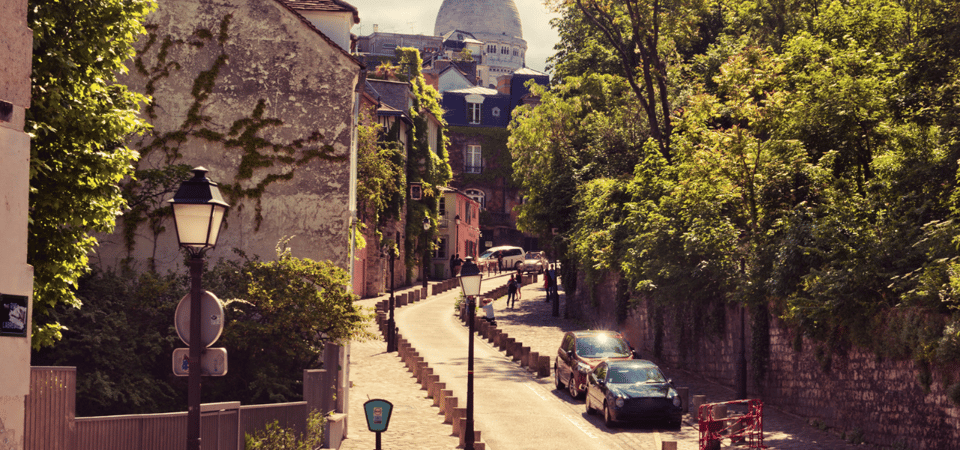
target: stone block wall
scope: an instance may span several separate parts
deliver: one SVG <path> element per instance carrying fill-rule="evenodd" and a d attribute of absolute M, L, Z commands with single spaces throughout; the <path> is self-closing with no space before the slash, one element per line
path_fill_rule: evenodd
<path fill-rule="evenodd" d="M 829 371 L 825 371 L 816 356 L 819 343 L 804 338 L 798 352 L 793 346 L 794 334 L 775 317 L 770 318 L 770 359 L 765 377 L 757 382 L 751 363 L 751 314 L 747 312 L 745 324 L 745 346 L 748 365 L 748 390 L 750 397 L 762 399 L 766 404 L 799 416 L 820 421 L 829 427 L 848 433 L 860 432 L 866 442 L 884 446 L 901 445 L 913 449 L 954 449 L 960 440 L 960 409 L 947 398 L 941 374 L 934 373 L 929 393 L 925 391 L 918 381 L 919 371 L 914 362 L 880 359 L 870 352 L 857 347 L 833 356 Z M 656 361 L 666 369 L 677 368 L 689 371 L 726 386 L 734 387 L 740 344 L 741 308 L 734 306 L 727 306 L 717 312 L 720 327 L 712 333 L 687 324 L 681 327 L 675 311 L 663 311 L 661 356 Z M 578 291 L 568 301 L 569 317 L 583 319 L 593 328 L 620 330 L 645 358 L 653 358 L 657 330 L 652 317 L 655 311 L 651 302 L 643 302 L 631 311 L 624 322 L 618 323 L 615 316 L 616 276 L 607 274 L 591 287 L 582 274 L 578 278 Z M 953 383 L 960 378 L 960 373 L 952 373 Z"/>

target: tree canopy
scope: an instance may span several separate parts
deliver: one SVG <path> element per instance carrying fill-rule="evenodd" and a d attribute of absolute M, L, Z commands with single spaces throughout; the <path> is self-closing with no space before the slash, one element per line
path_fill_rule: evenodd
<path fill-rule="evenodd" d="M 77 281 L 87 270 L 87 254 L 98 244 L 93 232 L 110 232 L 115 227 L 115 219 L 125 206 L 119 187 L 120 180 L 132 173 L 138 154 L 125 145 L 126 136 L 146 130 L 147 124 L 138 116 L 139 106 L 147 99 L 116 83 L 117 75 L 125 71 L 125 62 L 134 56 L 134 42 L 145 32 L 142 18 L 156 7 L 153 0 L 102 0 L 94 2 L 79 0 L 30 0 L 27 25 L 33 30 L 32 89 L 31 107 L 26 111 L 26 132 L 31 135 L 30 214 L 27 262 L 34 267 L 33 345 L 52 345 L 61 335 L 62 326 L 50 319 L 50 309 L 62 304 L 79 306 L 80 302 L 74 293 Z"/>
<path fill-rule="evenodd" d="M 640 1 L 565 0 L 553 2 L 563 15 L 554 25 L 575 39 L 558 45 L 552 64 L 562 76 L 537 106 L 515 113 L 510 144 L 517 176 L 527 193 L 518 225 L 553 241 L 565 262 L 586 272 L 609 271 L 621 275 L 633 301 L 645 300 L 691 311 L 692 320 L 709 329 L 707 312 L 731 300 L 755 310 L 754 327 L 764 327 L 767 310 L 780 317 L 801 336 L 814 338 L 826 370 L 833 355 L 855 344 L 872 350 L 882 357 L 913 358 L 928 370 L 960 367 L 960 257 L 956 208 L 959 152 L 957 102 L 960 83 L 960 3 L 948 1 L 902 3 L 888 0 L 821 1 L 786 3 L 741 2 L 734 5 L 688 1 Z M 960 403 L 959 383 L 950 393 Z M 762 357 L 753 366 L 763 376 Z"/>

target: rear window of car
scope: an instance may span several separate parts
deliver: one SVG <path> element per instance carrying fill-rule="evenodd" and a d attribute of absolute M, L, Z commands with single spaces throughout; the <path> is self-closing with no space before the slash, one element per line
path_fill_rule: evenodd
<path fill-rule="evenodd" d="M 585 336 L 577 339 L 576 354 L 585 358 L 619 358 L 631 356 L 630 349 L 625 340 L 614 336 L 606 335 L 599 335 L 595 336 Z"/>

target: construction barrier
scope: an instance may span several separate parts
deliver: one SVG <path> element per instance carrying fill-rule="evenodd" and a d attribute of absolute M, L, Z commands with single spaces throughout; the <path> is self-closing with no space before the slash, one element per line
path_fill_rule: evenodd
<path fill-rule="evenodd" d="M 731 444 L 736 443 L 746 444 L 749 449 L 767 449 L 763 444 L 762 400 L 754 399 L 716 403 L 700 404 L 698 412 L 699 434 L 699 450 L 719 450 L 722 439 L 731 439 Z M 734 414 L 729 415 L 723 410 L 728 410 L 732 406 L 746 406 L 746 412 L 740 415 Z"/>

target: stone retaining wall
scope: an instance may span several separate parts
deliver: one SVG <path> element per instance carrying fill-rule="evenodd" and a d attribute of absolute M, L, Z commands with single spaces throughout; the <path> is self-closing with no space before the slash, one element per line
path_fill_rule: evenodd
<path fill-rule="evenodd" d="M 857 348 L 833 357 L 829 372 L 825 371 L 816 357 L 818 343 L 804 339 L 798 352 L 793 347 L 794 336 L 777 318 L 770 317 L 770 359 L 766 376 L 757 384 L 752 367 L 750 312 L 746 316 L 746 359 L 748 363 L 748 391 L 751 398 L 760 398 L 767 404 L 835 429 L 847 436 L 858 435 L 868 443 L 914 449 L 953 449 L 960 440 L 960 409 L 947 398 L 941 377 L 935 373 L 929 394 L 917 382 L 919 371 L 912 361 L 880 360 L 870 352 Z M 667 310 L 663 319 L 662 351 L 658 362 L 668 367 L 683 369 L 733 388 L 740 345 L 740 307 L 729 306 L 717 312 L 721 331 L 719 335 L 688 328 L 678 333 L 674 314 Z M 584 319 L 594 327 L 622 331 L 643 357 L 654 357 L 655 330 L 650 319 L 652 305 L 645 303 L 631 312 L 624 322 L 618 324 L 615 318 L 616 279 L 608 274 L 595 286 L 592 294 L 582 274 L 577 281 L 578 291 L 569 301 L 568 310 L 571 317 Z M 953 373 L 953 380 L 960 379 L 960 373 Z"/>

